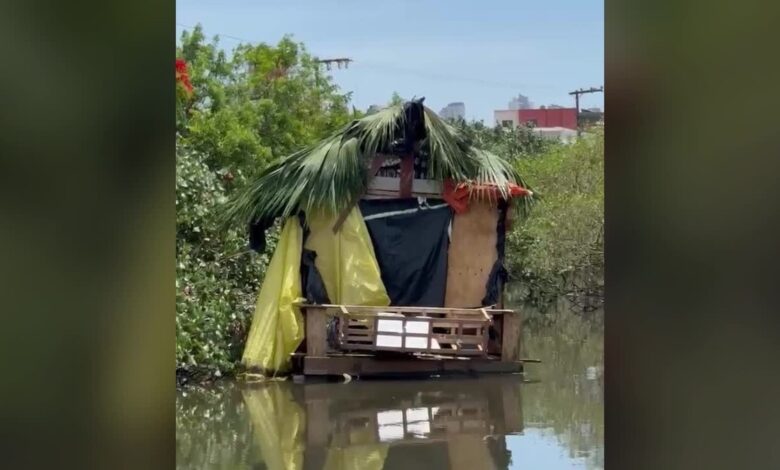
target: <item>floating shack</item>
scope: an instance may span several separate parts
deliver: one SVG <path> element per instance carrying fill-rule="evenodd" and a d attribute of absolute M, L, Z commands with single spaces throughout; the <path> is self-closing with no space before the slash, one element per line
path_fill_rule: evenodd
<path fill-rule="evenodd" d="M 521 313 L 503 306 L 505 234 L 515 213 L 531 203 L 533 195 L 508 162 L 473 145 L 468 137 L 424 106 L 422 99 L 380 110 L 355 121 L 315 145 L 295 153 L 271 165 L 228 206 L 228 216 L 250 226 L 250 244 L 259 251 L 265 248 L 267 230 L 281 220 L 279 237 L 262 286 L 242 359 L 247 370 L 268 374 L 288 373 L 308 375 L 398 376 L 521 371 L 520 342 L 522 323 Z"/>

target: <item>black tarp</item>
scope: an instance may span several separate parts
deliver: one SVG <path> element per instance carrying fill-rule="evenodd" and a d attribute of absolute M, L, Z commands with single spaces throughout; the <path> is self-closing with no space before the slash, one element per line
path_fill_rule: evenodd
<path fill-rule="evenodd" d="M 504 265 L 505 249 L 506 227 L 506 218 L 508 207 L 507 202 L 502 199 L 499 202 L 499 214 L 497 226 L 497 240 L 496 244 L 497 252 L 497 258 L 490 272 L 486 286 L 486 294 L 482 301 L 482 306 L 494 305 L 499 302 L 501 290 L 509 277 Z"/>
<path fill-rule="evenodd" d="M 302 252 L 300 269 L 301 279 L 301 286 L 303 295 L 309 304 L 329 304 L 330 300 L 323 280 L 315 264 L 317 253 L 302 247 Z M 305 215 L 300 211 L 299 219 L 303 232 L 302 243 L 304 247 L 310 231 L 305 222 Z"/>
<path fill-rule="evenodd" d="M 403 199 L 360 200 L 360 209 L 371 237 L 383 281 L 392 305 L 440 307 L 444 306 L 447 270 L 447 256 L 449 244 L 448 230 L 452 217 L 452 209 L 442 200 L 430 199 L 421 203 L 417 198 Z"/>
<path fill-rule="evenodd" d="M 264 253 L 266 246 L 265 232 L 274 224 L 274 218 L 267 218 L 265 219 L 261 219 L 249 225 L 248 234 L 249 232 L 249 245 L 251 249 L 259 253 Z"/>

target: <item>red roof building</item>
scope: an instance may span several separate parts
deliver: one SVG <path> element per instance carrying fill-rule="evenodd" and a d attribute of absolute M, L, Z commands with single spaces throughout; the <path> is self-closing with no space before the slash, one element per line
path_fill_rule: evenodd
<path fill-rule="evenodd" d="M 494 114 L 497 124 L 506 125 L 518 126 L 522 124 L 531 124 L 536 127 L 561 127 L 571 129 L 577 129 L 577 112 L 576 108 L 541 108 L 537 109 L 496 110 Z"/>

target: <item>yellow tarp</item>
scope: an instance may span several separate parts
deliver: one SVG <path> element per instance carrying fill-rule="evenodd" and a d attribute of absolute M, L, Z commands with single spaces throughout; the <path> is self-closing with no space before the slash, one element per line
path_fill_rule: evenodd
<path fill-rule="evenodd" d="M 306 248 L 315 251 L 317 255 L 315 263 L 325 285 L 329 297 L 332 303 L 352 305 L 386 306 L 391 303 L 382 281 L 373 246 L 365 223 L 357 205 L 349 214 L 338 233 L 334 234 L 332 230 L 337 218 L 332 216 L 314 216 L 306 220 L 311 230 L 306 242 Z"/>
<path fill-rule="evenodd" d="M 258 298 L 254 315 L 242 358 L 243 364 L 249 368 L 260 368 L 264 373 L 285 372 L 290 366 L 290 356 L 298 347 L 304 336 L 304 323 L 297 303 L 302 297 L 300 272 L 303 232 L 297 217 L 291 217 L 285 222 L 277 246 L 267 270 Z M 334 234 L 332 229 L 338 216 L 315 216 L 307 220 L 310 230 L 305 247 L 318 253 L 315 262 L 332 303 L 355 305 L 388 306 L 391 302 L 383 284 L 370 236 L 359 209 L 355 207 L 350 213 L 338 233 Z"/>
<path fill-rule="evenodd" d="M 243 390 L 243 396 L 252 424 L 254 438 L 259 445 L 262 457 L 268 470 L 299 470 L 303 468 L 305 430 L 306 420 L 305 412 L 292 396 L 288 384 L 280 383 L 268 383 L 261 387 Z"/>
<path fill-rule="evenodd" d="M 306 443 L 306 411 L 292 396 L 290 383 L 267 383 L 260 387 L 241 390 L 251 423 L 253 436 L 259 447 L 263 461 L 269 470 L 301 470 L 304 465 L 314 468 L 319 464 L 323 470 L 382 470 L 389 448 L 389 443 L 372 443 L 349 446 L 345 448 L 328 447 L 325 462 L 304 462 L 304 451 Z M 364 437 L 373 438 L 372 430 L 366 429 L 361 432 L 369 435 Z"/>
<path fill-rule="evenodd" d="M 324 470 L 382 470 L 386 459 L 390 444 L 382 443 L 355 445 L 344 448 L 330 447 L 328 451 L 325 463 Z"/>
<path fill-rule="evenodd" d="M 304 337 L 304 322 L 296 303 L 301 296 L 301 287 L 300 268 L 302 249 L 302 230 L 297 217 L 291 217 L 286 222 L 281 232 L 277 246 L 267 270 L 258 298 L 254 315 L 243 354 L 242 361 L 246 367 L 259 368 L 265 372 L 283 372 L 290 366 L 290 354 L 294 352 Z"/>

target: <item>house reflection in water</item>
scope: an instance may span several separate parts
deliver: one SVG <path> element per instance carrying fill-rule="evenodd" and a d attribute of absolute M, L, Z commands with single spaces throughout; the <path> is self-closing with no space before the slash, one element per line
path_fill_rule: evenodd
<path fill-rule="evenodd" d="M 369 381 L 344 384 L 315 384 L 297 385 L 284 382 L 258 385 L 243 389 L 242 394 L 251 419 L 254 438 L 260 449 L 264 462 L 257 467 L 273 470 L 404 469 L 508 469 L 510 462 L 510 453 L 507 449 L 505 435 L 522 433 L 521 380 L 520 376 L 494 376 L 478 379 L 407 381 Z"/>

